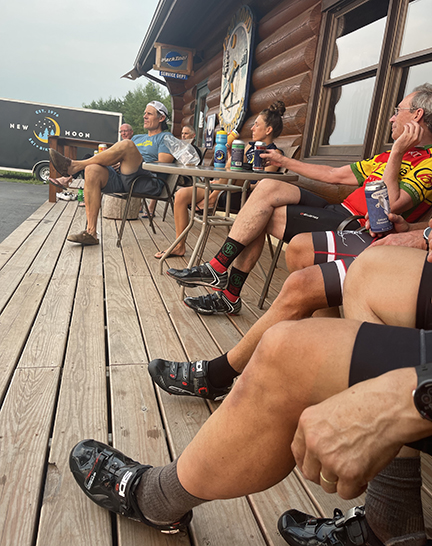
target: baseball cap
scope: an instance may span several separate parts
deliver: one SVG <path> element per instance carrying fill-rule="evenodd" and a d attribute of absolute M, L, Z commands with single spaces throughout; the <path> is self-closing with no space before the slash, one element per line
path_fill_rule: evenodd
<path fill-rule="evenodd" d="M 165 115 L 167 118 L 168 116 L 168 111 L 165 105 L 159 101 L 153 100 L 155 101 L 151 101 L 146 105 L 149 106 L 153 106 L 159 113 Z"/>

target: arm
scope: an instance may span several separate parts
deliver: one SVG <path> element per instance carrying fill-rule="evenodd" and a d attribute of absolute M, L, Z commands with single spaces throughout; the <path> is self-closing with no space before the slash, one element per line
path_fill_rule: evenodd
<path fill-rule="evenodd" d="M 398 137 L 394 143 L 384 173 L 383 178 L 388 190 L 390 207 L 393 213 L 400 213 L 412 207 L 413 203 L 410 195 L 405 191 L 400 189 L 399 182 L 399 173 L 404 153 L 421 142 L 424 131 L 417 122 L 413 121 L 405 124 L 402 134 Z"/>
<path fill-rule="evenodd" d="M 174 158 L 171 154 L 167 153 L 159 153 L 158 156 L 158 162 L 163 163 L 170 163 L 174 162 Z"/>
<path fill-rule="evenodd" d="M 279 168 L 281 167 L 289 170 L 295 173 L 315 180 L 332 184 L 341 184 L 354 186 L 358 187 L 358 182 L 354 174 L 351 169 L 350 165 L 336 168 L 325 165 L 319 165 L 307 163 L 283 156 L 274 150 L 268 150 L 260 155 L 268 163 Z"/>
<path fill-rule="evenodd" d="M 404 368 L 389 372 L 378 377 L 358 384 L 334 396 L 315 406 L 309 407 L 302 413 L 292 445 L 292 452 L 300 469 L 307 478 L 320 484 L 320 471 L 331 481 L 337 481 L 337 492 L 343 498 L 348 499 L 353 498 L 365 491 L 368 482 L 395 457 L 402 445 L 432 435 L 432 423 L 421 418 L 413 403 L 412 392 L 417 384 L 417 376 L 414 368 Z M 322 482 L 322 487 L 329 492 L 334 492 L 334 487 Z"/>

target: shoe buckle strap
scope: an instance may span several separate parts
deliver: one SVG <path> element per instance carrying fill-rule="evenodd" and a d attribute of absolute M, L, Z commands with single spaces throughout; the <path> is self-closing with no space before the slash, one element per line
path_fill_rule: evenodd
<path fill-rule="evenodd" d="M 346 527 L 346 531 L 351 543 L 357 546 L 360 546 L 364 544 L 367 537 L 364 533 L 364 525 L 362 525 L 362 521 L 365 515 L 365 511 L 364 506 L 357 506 L 349 509 L 343 517 L 335 522 L 335 527 L 339 528 Z"/>
<path fill-rule="evenodd" d="M 105 460 L 109 458 L 109 454 L 104 450 L 99 455 L 96 460 L 94 465 L 91 470 L 87 476 L 86 480 L 84 481 L 84 485 L 88 491 L 89 490 L 90 490 L 97 475 L 101 467 Z"/>

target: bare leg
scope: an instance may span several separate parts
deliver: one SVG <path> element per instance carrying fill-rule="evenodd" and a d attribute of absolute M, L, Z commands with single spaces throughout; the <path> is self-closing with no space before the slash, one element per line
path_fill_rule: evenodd
<path fill-rule="evenodd" d="M 404 247 L 386 246 L 370 247 L 361 254 L 349 268 L 344 287 L 344 311 L 346 317 L 369 322 L 390 324 L 396 326 L 415 327 L 416 304 L 419 284 L 426 254 L 420 250 Z"/>
<path fill-rule="evenodd" d="M 178 190 L 175 195 L 174 206 L 174 217 L 176 233 L 176 237 L 177 239 L 187 226 L 189 222 L 189 214 L 188 205 L 190 205 L 192 201 L 193 187 L 185 187 Z M 171 252 L 177 255 L 184 255 L 186 250 L 186 236 L 179 243 Z M 204 190 L 199 188 L 197 190 L 197 199 L 204 199 Z M 159 259 L 164 252 L 155 254 Z"/>
<path fill-rule="evenodd" d="M 87 226 L 86 231 L 96 237 L 96 230 L 97 220 L 101 204 L 101 189 L 107 184 L 109 175 L 107 168 L 97 165 L 89 165 L 85 170 L 84 198 L 87 220 Z"/>
<path fill-rule="evenodd" d="M 72 160 L 71 165 L 67 171 L 72 175 L 84 169 L 90 165 L 110 166 L 120 162 L 121 164 L 120 169 L 123 174 L 131 174 L 137 171 L 143 161 L 142 157 L 134 143 L 130 140 L 124 140 L 114 144 L 114 145 L 103 152 L 85 160 Z"/>
<path fill-rule="evenodd" d="M 267 227 L 276 209 L 282 207 L 281 213 L 286 215 L 286 211 L 284 205 L 291 204 L 298 204 L 300 197 L 300 191 L 298 187 L 277 180 L 267 179 L 263 179 L 252 193 L 250 197 L 240 211 L 230 233 L 230 237 L 235 240 L 246 246 L 256 239 Z M 273 220 L 279 222 L 281 217 L 279 215 Z M 273 233 L 273 228 L 271 233 L 279 238 L 283 237 Z"/>
<path fill-rule="evenodd" d="M 315 255 L 312 237 L 312 233 L 302 233 L 293 237 L 289 243 L 285 251 L 285 258 L 288 270 L 290 273 L 304 268 L 309 266 L 314 265 Z"/>
<path fill-rule="evenodd" d="M 311 316 L 315 310 L 328 307 L 321 270 L 317 265 L 291 274 L 285 282 L 280 293 L 270 308 L 251 328 L 237 345 L 227 353 L 227 357 L 231 367 L 240 373 L 246 366 L 254 351 L 265 332 L 272 326 L 284 320 L 297 320 Z"/>
<path fill-rule="evenodd" d="M 294 461 L 290 447 L 299 417 L 304 408 L 317 403 L 347 388 L 349 368 L 353 345 L 360 323 L 353 321 L 345 321 L 326 319 L 315 319 L 293 323 L 284 322 L 275 326 L 265 334 L 247 367 L 230 394 L 219 408 L 207 421 L 183 453 L 178 462 L 178 476 L 184 488 L 194 496 L 204 499 L 231 498 L 263 490 L 279 482 L 294 468 Z"/>

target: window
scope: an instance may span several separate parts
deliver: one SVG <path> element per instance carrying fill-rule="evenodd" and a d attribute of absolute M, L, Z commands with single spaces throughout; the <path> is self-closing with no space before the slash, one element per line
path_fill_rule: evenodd
<path fill-rule="evenodd" d="M 361 0 L 341 1 L 323 0 L 323 15 L 321 33 L 322 50 L 317 52 L 316 65 L 316 78 L 310 101 L 310 114 L 305 136 L 304 155 L 312 159 L 326 156 L 329 160 L 341 163 L 369 156 L 386 148 L 391 144 L 389 119 L 396 104 L 416 86 L 426 82 L 432 82 L 432 42 L 429 37 L 432 20 L 432 0 Z"/>
<path fill-rule="evenodd" d="M 195 143 L 198 147 L 202 147 L 204 144 L 204 126 L 206 113 L 208 109 L 206 102 L 206 99 L 209 92 L 209 89 L 207 85 L 207 80 L 206 80 L 197 86 L 196 99 L 195 115 L 194 122 L 194 126 L 196 133 Z"/>

